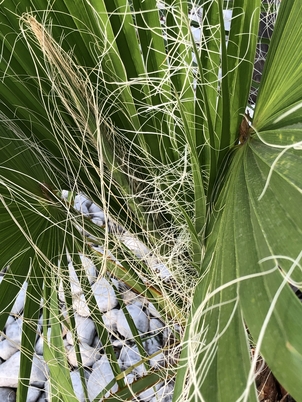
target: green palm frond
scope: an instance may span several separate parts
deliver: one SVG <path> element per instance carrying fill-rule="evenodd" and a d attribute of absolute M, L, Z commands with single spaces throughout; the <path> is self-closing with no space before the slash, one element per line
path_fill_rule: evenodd
<path fill-rule="evenodd" d="M 2 43 L 0 58 L 0 150 L 0 228 L 2 281 L 0 285 L 0 329 L 4 327 L 21 286 L 27 282 L 27 294 L 23 314 L 23 329 L 20 382 L 17 394 L 19 402 L 26 398 L 39 320 L 43 311 L 44 358 L 49 367 L 50 392 L 57 392 L 56 400 L 77 400 L 71 383 L 61 323 L 71 331 L 75 340 L 75 353 L 85 394 L 88 398 L 74 315 L 73 281 L 80 288 L 113 373 L 113 378 L 98 397 L 102 397 L 114 386 L 119 390 L 107 400 L 126 400 L 161 382 L 175 380 L 174 401 L 256 401 L 255 358 L 251 357 L 249 334 L 281 384 L 299 401 L 301 391 L 300 303 L 288 285 L 300 286 L 301 221 L 299 207 L 302 184 L 300 179 L 301 125 L 301 65 L 296 55 L 301 53 L 299 16 L 302 8 L 301 0 L 281 3 L 259 91 L 254 116 L 244 118 L 251 86 L 261 7 L 263 12 L 276 11 L 280 4 L 261 5 L 261 0 L 211 1 L 207 2 L 99 0 L 57 0 L 46 6 L 38 1 L 15 2 L 3 0 L 0 11 L 0 32 Z M 88 257 L 95 264 L 98 279 L 118 280 L 157 309 L 171 336 L 163 352 L 167 357 L 166 367 L 150 369 L 142 340 L 124 303 L 122 292 L 114 287 L 120 309 L 124 311 L 140 360 L 124 372 L 120 369 L 111 339 L 81 257 Z M 93 202 L 104 212 L 104 221 L 100 226 L 75 205 L 75 197 L 80 194 Z M 147 375 L 129 385 L 124 377 L 142 363 Z M 226 8 L 232 13 L 230 27 L 224 28 L 224 13 Z M 188 15 L 199 7 L 200 13 L 194 24 Z M 164 267 L 168 277 L 160 276 L 154 267 Z M 62 291 L 64 295 L 65 316 L 62 311 Z M 71 276 L 70 264 L 75 268 Z"/>

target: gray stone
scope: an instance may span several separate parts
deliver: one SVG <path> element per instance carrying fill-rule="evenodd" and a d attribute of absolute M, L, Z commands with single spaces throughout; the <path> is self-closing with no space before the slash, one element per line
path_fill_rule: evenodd
<path fill-rule="evenodd" d="M 18 351 L 18 348 L 14 346 L 8 341 L 5 338 L 4 340 L 0 342 L 0 358 L 4 360 L 8 360 L 12 355 Z M 1 402 L 1 398 L 0 400 Z"/>
<path fill-rule="evenodd" d="M 118 360 L 120 365 L 121 369 L 124 370 L 132 366 L 141 361 L 141 357 L 137 347 L 136 345 L 131 347 L 127 345 L 124 345 L 121 350 L 120 355 Z M 143 363 L 133 369 L 132 373 L 139 377 L 141 377 L 146 374 L 146 369 Z"/>
<path fill-rule="evenodd" d="M 161 353 L 161 346 L 158 340 L 153 337 L 148 339 L 143 343 L 144 347 L 147 352 L 150 357 L 151 355 L 149 362 L 151 367 L 155 368 L 159 368 L 164 366 L 164 363 L 165 357 L 162 351 Z"/>
<path fill-rule="evenodd" d="M 173 383 L 164 383 L 158 390 L 156 393 L 156 395 L 148 402 L 172 402 L 173 392 L 174 386 L 173 388 Z"/>
<path fill-rule="evenodd" d="M 164 327 L 164 324 L 160 320 L 156 318 L 152 318 L 151 320 L 150 318 L 149 324 L 149 328 L 151 332 L 156 332 L 160 330 Z"/>
<path fill-rule="evenodd" d="M 114 377 L 111 367 L 107 358 L 104 354 L 101 359 L 93 365 L 93 369 L 92 373 L 89 378 L 87 386 L 88 388 L 88 395 L 91 402 L 111 381 L 112 381 Z M 111 388 L 111 392 L 115 393 L 118 389 L 117 383 Z M 107 391 L 106 396 L 108 397 L 110 393 Z"/>
<path fill-rule="evenodd" d="M 128 232 L 124 232 L 121 236 L 119 236 L 121 241 L 139 258 L 146 258 L 150 255 L 150 251 L 145 245 L 145 244 L 136 238 Z"/>
<path fill-rule="evenodd" d="M 23 309 L 24 307 L 25 298 L 27 287 L 28 286 L 27 282 L 24 282 L 18 294 L 15 302 L 12 308 L 11 313 L 11 314 L 15 315 L 19 315 Z"/>
<path fill-rule="evenodd" d="M 102 344 L 100 339 L 98 335 L 95 335 L 94 339 L 92 343 L 91 347 L 93 347 L 93 348 L 98 350 L 102 348 L 103 345 Z"/>
<path fill-rule="evenodd" d="M 5 328 L 16 320 L 15 319 L 14 317 L 10 315 L 7 320 L 5 326 Z"/>
<path fill-rule="evenodd" d="M 149 313 L 154 317 L 157 318 L 161 319 L 161 315 L 160 314 L 156 309 L 154 305 L 150 302 L 148 306 Z"/>
<path fill-rule="evenodd" d="M 103 210 L 94 203 L 92 203 L 89 208 L 89 212 L 90 216 L 97 217 L 100 219 L 103 219 L 104 222 L 105 218 L 104 220 L 104 214 Z"/>
<path fill-rule="evenodd" d="M 75 394 L 79 402 L 85 402 L 85 396 L 83 388 L 81 381 L 80 373 L 77 371 L 72 371 L 70 374 L 73 387 Z"/>
<path fill-rule="evenodd" d="M 3 402 L 15 402 L 16 400 L 16 392 L 14 389 L 8 388 L 0 388 L 0 401 Z"/>
<path fill-rule="evenodd" d="M 148 402 L 153 398 L 156 393 L 156 388 L 155 386 L 147 389 L 138 395 L 139 396 L 139 400 L 143 402 Z"/>
<path fill-rule="evenodd" d="M 6 336 L 9 343 L 14 347 L 19 348 L 21 344 L 22 329 L 23 321 L 23 320 L 19 318 L 13 322 L 9 325 L 7 326 L 6 331 Z"/>
<path fill-rule="evenodd" d="M 85 215 L 89 215 L 89 209 L 92 203 L 87 197 L 82 194 L 77 194 L 74 200 L 74 208 L 80 212 Z"/>
<path fill-rule="evenodd" d="M 89 283 L 91 284 L 95 282 L 97 278 L 97 273 L 96 268 L 94 264 L 91 259 L 81 254 L 80 253 L 80 258 L 82 263 L 82 267 L 83 267 L 88 279 Z"/>
<path fill-rule="evenodd" d="M 28 390 L 28 392 L 26 402 L 36 402 L 39 398 L 41 393 L 41 389 L 34 387 L 30 386 Z"/>
<path fill-rule="evenodd" d="M 36 401 L 39 402 L 49 402 L 46 397 L 46 393 L 45 392 L 41 393 L 41 394 L 38 400 Z"/>
<path fill-rule="evenodd" d="M 146 315 L 142 309 L 138 305 L 133 304 L 126 307 L 132 318 L 137 329 L 142 333 L 147 333 L 149 325 L 148 319 Z M 124 313 L 122 310 L 119 310 L 117 322 L 117 329 L 119 333 L 127 339 L 134 338 Z"/>
<path fill-rule="evenodd" d="M 0 365 L 0 387 L 6 387 L 17 388 L 18 384 L 18 380 L 20 365 L 20 350 L 13 355 L 6 361 Z M 46 365 L 43 359 L 34 355 L 30 380 L 30 384 L 37 387 L 42 388 L 46 379 L 46 375 L 47 371 Z"/>
<path fill-rule="evenodd" d="M 86 302 L 84 294 L 81 294 L 73 296 L 73 308 L 80 316 L 84 317 L 88 317 L 90 316 L 90 312 Z"/>
<path fill-rule="evenodd" d="M 95 349 L 86 344 L 80 344 L 80 352 L 83 366 L 87 367 L 91 367 L 96 361 L 100 359 L 100 353 Z M 66 347 L 67 353 L 67 357 L 70 364 L 75 367 L 78 367 L 78 362 L 76 358 L 76 355 L 74 346 L 68 345 Z"/>
<path fill-rule="evenodd" d="M 118 302 L 113 288 L 105 278 L 101 278 L 93 284 L 92 287 L 94 293 L 99 309 L 101 312 L 105 312 L 114 308 L 117 306 Z"/>
<path fill-rule="evenodd" d="M 92 284 L 96 279 L 96 268 L 92 261 L 87 257 L 80 254 L 80 258 L 82 263 L 82 268 L 78 268 L 75 270 L 73 263 L 69 261 L 68 267 L 69 271 L 70 285 L 72 296 L 79 295 L 83 293 L 78 276 L 78 275 L 82 275 L 85 273 L 90 284 Z M 59 288 L 59 297 L 61 301 L 65 302 L 64 288 L 62 280 L 61 280 Z"/>
<path fill-rule="evenodd" d="M 94 339 L 96 330 L 95 331 L 95 326 L 93 322 L 90 318 L 83 317 L 77 314 L 75 314 L 74 319 L 75 317 L 76 325 L 77 337 L 80 343 L 84 343 L 90 345 L 91 345 Z M 69 344 L 73 345 L 74 343 L 73 337 L 71 331 L 68 331 L 66 337 L 67 340 Z"/>
<path fill-rule="evenodd" d="M 42 357 L 43 353 L 43 337 L 41 336 L 39 336 L 37 341 L 35 345 L 35 351 L 37 355 L 41 355 Z"/>
<path fill-rule="evenodd" d="M 112 309 L 105 313 L 104 313 L 102 317 L 104 324 L 109 331 L 112 332 L 117 331 L 117 322 L 120 310 L 114 309 Z"/>

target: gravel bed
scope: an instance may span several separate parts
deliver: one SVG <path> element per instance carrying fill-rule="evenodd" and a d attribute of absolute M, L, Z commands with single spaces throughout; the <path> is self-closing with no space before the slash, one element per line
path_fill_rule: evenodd
<path fill-rule="evenodd" d="M 164 366 L 166 359 L 164 353 L 159 351 L 168 343 L 171 332 L 165 325 L 158 312 L 146 299 L 134 293 L 122 283 L 113 278 L 106 279 L 98 275 L 97 270 L 92 261 L 80 255 L 84 267 L 105 325 L 109 332 L 121 370 L 125 370 L 141 359 L 130 328 L 116 296 L 114 288 L 118 289 L 140 335 L 145 349 L 148 355 L 159 352 L 155 357 L 150 358 L 149 363 L 152 368 L 156 369 Z M 69 270 L 74 314 L 82 361 L 85 372 L 89 401 L 93 400 L 114 377 L 100 340 L 98 336 L 74 268 L 71 261 L 68 266 Z M 20 352 L 23 318 L 22 314 L 24 305 L 27 283 L 24 283 L 17 297 L 0 338 L 0 401 L 16 402 L 16 395 L 20 362 Z M 51 400 L 49 393 L 48 368 L 43 358 L 43 336 L 50 336 L 42 333 L 42 316 L 36 343 L 27 402 L 47 402 Z M 85 399 L 75 352 L 73 335 L 62 323 L 62 335 L 67 357 L 70 367 L 70 375 L 74 390 L 79 401 L 84 402 Z M 141 393 L 135 400 L 145 402 L 172 401 L 173 383 L 165 381 L 152 388 Z M 75 197 L 75 208 L 83 214 L 90 217 L 93 222 L 99 225 L 105 225 L 105 219 L 102 210 L 81 194 Z M 122 232 L 123 242 L 130 248 L 135 251 L 137 255 L 148 260 L 148 251 L 126 233 Z M 141 377 L 147 372 L 143 363 L 126 375 L 126 380 L 129 384 Z M 153 258 L 150 262 L 154 264 L 154 268 L 162 280 L 169 280 L 170 274 L 167 268 Z M 59 289 L 62 312 L 66 309 L 62 284 Z M 111 391 L 117 391 L 116 384 Z M 0 281 L 4 278 L 2 274 Z"/>

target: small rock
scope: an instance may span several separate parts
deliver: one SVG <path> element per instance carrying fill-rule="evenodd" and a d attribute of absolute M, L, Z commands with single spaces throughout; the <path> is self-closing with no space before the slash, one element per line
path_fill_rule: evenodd
<path fill-rule="evenodd" d="M 126 306 L 126 307 L 132 318 L 137 329 L 142 333 L 148 332 L 148 328 L 149 324 L 148 319 L 145 313 L 144 312 L 139 306 L 133 304 Z M 125 315 L 122 310 L 119 310 L 117 324 L 117 329 L 119 333 L 127 339 L 133 338 L 133 335 L 130 328 L 125 316 Z"/>
<path fill-rule="evenodd" d="M 81 379 L 80 373 L 77 371 L 72 371 L 70 374 L 73 387 L 75 394 L 79 402 L 85 402 L 85 396 L 82 384 Z"/>
<path fill-rule="evenodd" d="M 39 333 L 37 341 L 35 347 L 35 351 L 37 355 L 39 355 L 43 356 L 43 347 L 45 336 L 43 334 Z M 51 327 L 48 327 L 47 332 L 47 338 L 48 342 L 50 342 L 51 332 Z"/>
<path fill-rule="evenodd" d="M 154 338 L 148 338 L 144 343 L 144 347 L 148 354 L 148 355 L 152 356 L 151 355 L 155 354 L 157 355 L 151 357 L 149 361 L 150 366 L 157 369 L 164 366 L 164 362 L 165 358 L 163 353 L 161 352 L 157 354 L 156 353 L 160 351 L 161 350 L 161 346 L 159 342 Z"/>
<path fill-rule="evenodd" d="M 9 315 L 5 325 L 5 328 L 8 328 L 6 327 L 15 321 L 15 318 L 14 317 L 10 315 L 10 317 Z"/>
<path fill-rule="evenodd" d="M 104 220 L 97 217 L 93 217 L 91 220 L 93 223 L 99 226 L 104 226 Z"/>
<path fill-rule="evenodd" d="M 83 366 L 87 367 L 91 367 L 96 361 L 100 359 L 100 353 L 95 349 L 86 344 L 80 344 L 80 352 Z M 71 345 L 67 345 L 66 347 L 67 353 L 67 358 L 70 364 L 75 367 L 78 367 L 78 362 L 76 358 L 75 348 Z"/>
<path fill-rule="evenodd" d="M 41 394 L 39 398 L 36 402 L 49 402 L 46 397 L 46 393 L 44 392 L 42 393 Z"/>
<path fill-rule="evenodd" d="M 22 329 L 23 322 L 22 319 L 18 318 L 18 319 L 14 321 L 14 322 L 7 326 L 6 331 L 6 335 L 7 339 L 11 346 L 18 348 L 19 348 L 21 343 Z"/>
<path fill-rule="evenodd" d="M 84 215 L 89 215 L 89 209 L 92 203 L 89 199 L 82 194 L 79 194 L 75 197 L 74 202 L 74 208 L 80 212 Z"/>
<path fill-rule="evenodd" d="M 73 298 L 73 308 L 80 316 L 84 317 L 88 317 L 90 316 L 90 312 L 86 302 L 84 294 L 79 294 L 81 295 L 75 295 Z"/>
<path fill-rule="evenodd" d="M 22 311 L 24 307 L 25 297 L 28 285 L 27 282 L 24 282 L 18 294 L 15 302 L 12 308 L 11 313 L 13 315 L 19 315 Z"/>
<path fill-rule="evenodd" d="M 160 387 L 158 391 L 156 392 L 156 396 L 155 396 L 148 402 L 159 402 L 157 401 L 166 402 L 172 402 L 173 392 L 174 386 L 173 388 L 173 383 L 164 383 L 164 385 Z"/>
<path fill-rule="evenodd" d="M 158 387 L 154 386 L 147 389 L 138 395 L 139 396 L 139 400 L 143 402 L 149 402 L 154 396 L 156 394 L 157 388 Z"/>
<path fill-rule="evenodd" d="M 94 264 L 91 259 L 81 254 L 80 255 L 81 261 L 89 282 L 91 284 L 96 281 L 97 273 L 96 268 Z"/>
<path fill-rule="evenodd" d="M 20 366 L 20 350 L 13 355 L 6 361 L 0 365 L 0 387 L 4 387 L 17 388 L 18 384 L 18 378 Z M 37 387 L 42 388 L 46 379 L 46 375 L 47 371 L 46 365 L 43 359 L 34 355 L 30 380 L 30 384 Z"/>
<path fill-rule="evenodd" d="M 101 359 L 93 365 L 93 369 L 92 373 L 89 378 L 87 386 L 88 390 L 88 396 L 91 401 L 106 387 L 109 382 L 113 380 L 114 376 L 111 367 L 107 358 L 104 354 Z M 111 392 L 116 392 L 118 389 L 116 382 L 112 388 L 111 387 Z M 110 392 L 106 392 L 106 397 L 109 397 Z"/>
<path fill-rule="evenodd" d="M 12 355 L 18 351 L 18 348 L 12 345 L 8 340 L 4 339 L 4 340 L 0 342 L 0 358 L 4 360 L 8 360 Z M 1 402 L 1 398 L 0 400 Z"/>
<path fill-rule="evenodd" d="M 43 356 L 43 337 L 41 336 L 39 336 L 37 341 L 35 345 L 35 351 L 37 355 Z"/>
<path fill-rule="evenodd" d="M 161 315 L 160 314 L 155 307 L 151 302 L 149 302 L 148 307 L 149 312 L 153 317 L 161 319 Z"/>
<path fill-rule="evenodd" d="M 150 254 L 150 250 L 139 240 L 133 236 L 128 232 L 126 232 L 119 236 L 121 241 L 132 251 L 133 251 L 135 255 L 139 258 L 145 258 Z"/>
<path fill-rule="evenodd" d="M 72 296 L 78 295 L 83 293 L 78 276 L 79 275 L 83 275 L 85 273 L 90 284 L 92 284 L 96 279 L 96 268 L 92 261 L 87 257 L 80 254 L 80 258 L 82 263 L 82 267 L 75 269 L 72 261 L 68 263 L 69 274 L 70 280 L 70 285 Z M 65 299 L 63 282 L 61 280 L 59 288 L 59 297 L 61 301 L 65 302 Z"/>
<path fill-rule="evenodd" d="M 149 328 L 151 332 L 156 332 L 160 330 L 164 327 L 164 324 L 160 320 L 156 318 L 152 318 L 151 320 L 150 318 L 149 324 Z"/>
<path fill-rule="evenodd" d="M 30 386 L 28 390 L 28 392 L 26 402 L 36 402 L 40 396 L 41 392 L 41 389 L 34 387 Z"/>
<path fill-rule="evenodd" d="M 81 315 L 75 314 L 74 319 L 75 317 L 76 325 L 77 337 L 80 343 L 91 345 L 94 339 L 95 333 L 96 332 L 94 323 L 93 323 L 92 319 L 80 316 Z M 68 331 L 66 337 L 67 340 L 69 344 L 73 345 L 74 343 L 73 337 L 71 331 Z"/>
<path fill-rule="evenodd" d="M 119 311 L 121 310 L 113 309 L 112 309 L 103 314 L 102 317 L 104 324 L 109 331 L 113 332 L 117 331 L 117 323 L 119 315 Z"/>
<path fill-rule="evenodd" d="M 131 347 L 127 345 L 124 345 L 121 350 L 120 355 L 118 360 L 121 368 L 123 370 L 125 370 L 130 367 L 141 361 L 141 357 L 137 347 L 136 345 Z M 146 373 L 146 369 L 143 363 L 133 369 L 132 373 L 136 374 L 138 377 L 142 377 Z"/>
<path fill-rule="evenodd" d="M 3 402 L 15 402 L 16 400 L 16 393 L 14 389 L 8 388 L 0 388 L 0 401 Z"/>
<path fill-rule="evenodd" d="M 141 307 L 145 304 L 145 300 L 142 296 L 138 295 L 132 291 L 128 289 L 122 293 L 122 297 L 125 304 L 135 304 L 140 307 Z"/>
<path fill-rule="evenodd" d="M 94 338 L 93 343 L 92 341 L 91 347 L 93 347 L 95 349 L 100 350 L 102 347 L 103 346 L 100 339 L 98 335 L 97 334 Z"/>
<path fill-rule="evenodd" d="M 101 312 L 105 312 L 114 308 L 117 306 L 118 302 L 113 288 L 105 278 L 101 278 L 93 284 L 92 287 L 94 293 L 99 309 Z"/>
<path fill-rule="evenodd" d="M 100 218 L 101 219 L 105 220 L 104 217 L 104 213 L 102 209 L 94 203 L 92 203 L 89 208 L 89 212 L 90 216 L 96 216 Z"/>
<path fill-rule="evenodd" d="M 166 281 L 167 280 L 171 279 L 172 276 L 170 271 L 169 270 L 166 266 L 165 264 L 161 263 L 156 263 L 151 265 L 152 268 L 160 277 L 161 278 Z"/>
<path fill-rule="evenodd" d="M 72 295 L 75 295 L 83 293 L 76 271 L 71 261 L 68 265 L 69 273 L 70 277 L 70 281 L 71 291 Z"/>

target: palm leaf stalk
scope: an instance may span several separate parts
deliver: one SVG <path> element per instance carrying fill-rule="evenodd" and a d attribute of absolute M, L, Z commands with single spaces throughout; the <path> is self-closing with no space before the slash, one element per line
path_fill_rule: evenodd
<path fill-rule="evenodd" d="M 43 310 L 44 357 L 49 367 L 50 390 L 57 393 L 53 400 L 77 401 L 72 387 L 62 335 L 62 324 L 72 331 L 86 401 L 88 396 L 73 310 L 73 297 L 69 266 L 71 260 L 114 376 L 97 398 L 102 398 L 113 386 L 118 391 L 107 400 L 127 400 L 162 381 L 176 378 L 173 401 L 256 401 L 255 372 L 257 354 L 261 354 L 281 384 L 299 401 L 302 389 L 300 375 L 302 368 L 300 305 L 289 284 L 299 287 L 301 280 L 301 218 L 299 212 L 302 185 L 301 178 L 301 65 L 296 55 L 302 51 L 300 17 L 302 1 L 282 2 L 270 44 L 253 118 L 244 117 L 250 93 L 261 6 L 260 0 L 209 1 L 201 5 L 185 1 L 67 0 L 57 0 L 47 7 L 39 0 L 18 2 L 3 0 L 0 11 L 1 58 L 0 181 L 1 250 L 0 259 L 3 277 L 0 287 L 0 327 L 4 328 L 22 283 L 28 283 L 23 316 L 20 379 L 17 396 L 19 402 L 26 399 L 40 314 Z M 151 371 L 141 340 L 117 288 L 116 293 L 133 334 L 141 359 L 127 371 L 144 364 L 146 375 L 130 385 L 119 365 L 80 255 L 89 257 L 96 265 L 100 277 L 116 278 L 157 307 L 171 334 L 170 343 L 164 351 L 167 356 L 166 367 Z M 73 205 L 76 194 L 82 194 L 102 209 L 107 224 L 99 226 Z M 154 262 L 164 264 L 169 272 L 169 281 L 159 277 L 153 268 Z M 196 40 L 189 15 L 197 11 L 198 36 Z M 226 7 L 232 15 L 229 28 L 224 26 L 224 14 Z M 250 352 L 249 333 L 256 345 L 254 358 Z M 62 290 L 67 313 L 62 316 L 60 300 Z M 133 239 L 137 249 L 129 246 Z"/>

